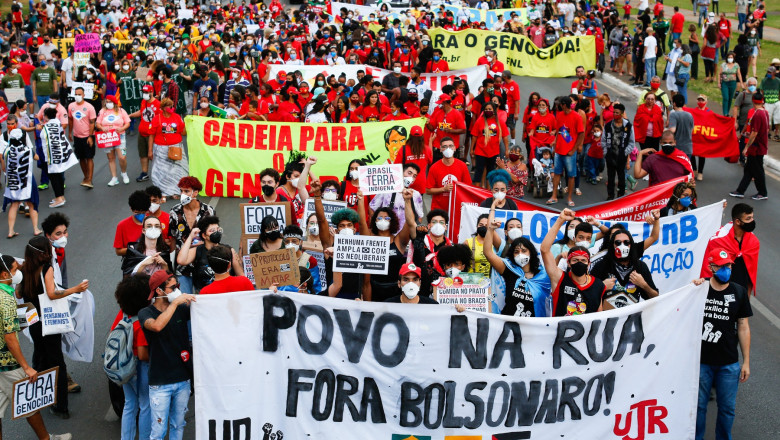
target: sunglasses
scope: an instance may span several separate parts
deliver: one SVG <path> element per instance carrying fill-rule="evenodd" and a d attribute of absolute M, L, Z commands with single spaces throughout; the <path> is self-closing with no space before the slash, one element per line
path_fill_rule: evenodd
<path fill-rule="evenodd" d="M 619 246 L 623 245 L 630 246 L 630 244 L 631 244 L 629 240 L 622 240 L 624 241 L 618 240 L 616 240 L 612 243 L 616 246 Z"/>

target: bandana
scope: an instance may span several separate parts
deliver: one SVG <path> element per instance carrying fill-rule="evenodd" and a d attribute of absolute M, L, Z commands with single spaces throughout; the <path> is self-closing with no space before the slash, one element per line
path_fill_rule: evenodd
<path fill-rule="evenodd" d="M 298 234 L 286 234 L 283 236 L 285 240 L 286 239 L 289 238 L 298 239 L 302 241 L 303 241 L 303 236 Z"/>
<path fill-rule="evenodd" d="M 568 254 L 567 258 L 567 262 L 570 262 L 572 258 L 577 257 L 577 256 L 584 257 L 589 261 L 590 261 L 590 256 L 589 252 L 581 250 L 576 250 L 574 251 L 570 251 Z"/>

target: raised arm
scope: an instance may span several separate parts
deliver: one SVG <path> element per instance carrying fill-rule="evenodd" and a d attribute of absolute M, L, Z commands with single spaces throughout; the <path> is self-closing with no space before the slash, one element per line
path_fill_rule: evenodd
<path fill-rule="evenodd" d="M 309 193 L 306 187 L 308 182 L 309 177 L 311 168 L 317 161 L 316 157 L 310 156 L 305 161 L 304 169 L 299 177 L 298 184 L 297 188 L 301 203 L 305 204 L 306 201 L 309 197 Z"/>
<path fill-rule="evenodd" d="M 659 239 L 660 235 L 660 210 L 657 209 L 652 211 L 646 216 L 645 221 L 653 226 L 652 228 L 650 236 L 644 240 L 643 244 L 645 251 L 654 243 Z"/>
<path fill-rule="evenodd" d="M 553 286 L 557 285 L 563 273 L 561 269 L 557 266 L 556 261 L 552 254 L 551 249 L 557 234 L 567 221 L 574 219 L 575 213 L 568 209 L 564 209 L 556 221 L 553 226 L 551 226 L 540 247 L 543 264 Z"/>
<path fill-rule="evenodd" d="M 494 199 L 490 209 L 488 220 L 488 226 L 483 245 L 483 253 L 491 265 L 499 274 L 503 274 L 506 268 L 504 261 L 496 254 L 493 248 L 494 247 L 488 244 L 493 242 L 494 238 L 498 235 L 495 231 L 500 225 L 500 221 L 495 221 L 495 207 L 498 201 Z"/>
<path fill-rule="evenodd" d="M 322 187 L 319 181 L 313 181 L 311 185 L 311 195 L 315 200 L 315 214 L 317 219 L 319 230 L 319 237 L 324 250 L 325 249 L 332 246 L 333 242 L 333 238 L 331 236 L 328 222 L 326 218 L 321 198 L 321 193 Z"/>
<path fill-rule="evenodd" d="M 361 235 L 368 236 L 372 235 L 371 231 L 368 226 L 365 213 L 365 199 L 361 189 L 359 189 L 356 194 L 358 202 L 357 204 L 359 221 L 360 233 Z"/>
<path fill-rule="evenodd" d="M 417 220 L 414 216 L 413 201 L 413 191 L 407 188 L 403 190 L 402 194 L 404 199 L 405 205 L 405 216 L 406 220 L 405 225 L 408 231 L 410 239 L 415 239 L 417 235 L 416 226 L 417 228 Z"/>

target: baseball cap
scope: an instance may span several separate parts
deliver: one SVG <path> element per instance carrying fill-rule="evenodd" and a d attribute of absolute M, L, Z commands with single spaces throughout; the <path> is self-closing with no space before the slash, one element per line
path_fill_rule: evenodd
<path fill-rule="evenodd" d="M 403 276 L 409 273 L 415 273 L 419 278 L 421 275 L 421 269 L 413 263 L 405 263 L 400 270 L 399 275 Z"/>
<path fill-rule="evenodd" d="M 442 94 L 439 98 L 436 104 L 438 104 L 436 105 L 442 104 L 445 102 L 449 102 L 451 101 L 451 97 L 447 94 Z"/>
<path fill-rule="evenodd" d="M 769 66 L 767 70 L 770 73 L 774 73 L 777 69 L 773 66 Z"/>
<path fill-rule="evenodd" d="M 106 95 L 106 100 L 111 102 L 115 104 L 115 105 L 118 104 L 118 101 L 116 96 L 114 95 L 108 95 L 107 97 Z"/>
<path fill-rule="evenodd" d="M 146 92 L 150 93 L 153 92 L 153 88 L 152 85 L 144 85 L 142 88 L 142 92 Z"/>
<path fill-rule="evenodd" d="M 281 78 L 286 78 L 287 73 L 284 71 L 280 71 L 277 75 L 278 78 L 283 79 Z"/>
<path fill-rule="evenodd" d="M 171 274 L 164 270 L 158 270 L 151 276 L 149 282 L 150 294 L 148 298 L 151 300 L 154 296 L 156 289 L 161 286 L 175 275 Z"/>
<path fill-rule="evenodd" d="M 418 92 L 417 88 L 413 87 L 409 88 L 408 87 L 407 94 L 412 95 L 418 96 Z"/>
<path fill-rule="evenodd" d="M 410 131 L 411 136 L 421 136 L 423 135 L 423 131 L 421 127 L 419 126 L 413 126 Z"/>
<path fill-rule="evenodd" d="M 709 18 L 713 18 L 715 17 L 715 13 L 711 11 L 712 12 L 709 12 L 708 16 Z"/>
<path fill-rule="evenodd" d="M 721 266 L 727 264 L 733 263 L 734 262 L 732 258 L 726 250 L 722 248 L 716 248 L 709 252 L 707 261 L 717 266 Z"/>
<path fill-rule="evenodd" d="M 294 87 L 291 87 L 287 89 L 287 93 L 290 95 L 298 95 L 299 93 L 298 89 Z"/>
<path fill-rule="evenodd" d="M 780 64 L 780 58 L 773 58 L 770 64 L 774 65 L 776 64 Z"/>

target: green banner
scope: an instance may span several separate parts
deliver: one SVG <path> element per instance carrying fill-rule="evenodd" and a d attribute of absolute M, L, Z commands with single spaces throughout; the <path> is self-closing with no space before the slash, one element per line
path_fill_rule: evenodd
<path fill-rule="evenodd" d="M 129 114 L 139 111 L 142 100 L 142 87 L 148 82 L 135 78 L 123 78 L 119 85 L 119 96 L 123 109 Z"/>

